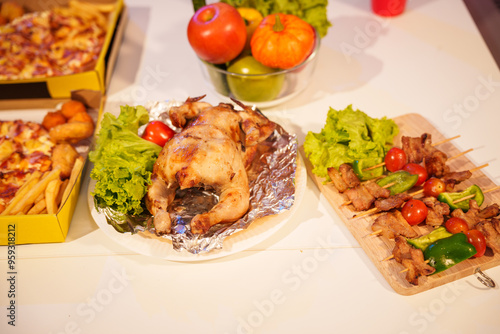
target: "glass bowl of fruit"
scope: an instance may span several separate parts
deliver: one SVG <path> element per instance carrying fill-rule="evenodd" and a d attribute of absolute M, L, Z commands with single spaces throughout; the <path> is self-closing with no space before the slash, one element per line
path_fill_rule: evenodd
<path fill-rule="evenodd" d="M 218 65 L 206 62 L 200 59 L 202 73 L 207 85 L 213 89 L 221 96 L 234 98 L 246 104 L 255 105 L 261 108 L 265 108 L 275 106 L 289 100 L 301 92 L 309 85 L 313 75 L 317 60 L 320 44 L 320 39 L 316 36 L 314 50 L 305 61 L 289 69 L 274 69 L 263 65 L 250 55 L 243 55 L 229 65 Z"/>
<path fill-rule="evenodd" d="M 199 59 L 202 72 L 207 85 L 222 97 L 233 98 L 249 105 L 255 105 L 260 108 L 272 107 L 290 99 L 305 89 L 310 83 L 317 61 L 320 45 L 320 37 L 316 30 L 308 23 L 295 16 L 280 13 L 261 17 L 257 26 L 250 32 L 236 9 L 227 7 L 228 5 L 217 3 L 201 8 L 193 17 L 188 27 L 188 38 Z M 231 28 L 227 27 L 231 18 L 233 19 Z M 246 16 L 245 22 L 250 21 Z M 223 15 L 227 19 L 222 21 Z M 234 32 L 240 32 L 239 36 Z"/>

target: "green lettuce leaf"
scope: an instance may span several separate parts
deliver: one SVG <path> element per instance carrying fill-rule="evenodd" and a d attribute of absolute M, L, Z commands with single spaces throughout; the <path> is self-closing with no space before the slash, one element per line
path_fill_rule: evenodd
<path fill-rule="evenodd" d="M 161 147 L 138 136 L 139 127 L 149 122 L 149 112 L 142 106 L 133 107 L 129 106 L 122 106 L 118 118 L 108 112 L 104 114 L 94 150 L 89 153 L 89 160 L 95 164 L 90 174 L 91 178 L 97 181 L 93 195 L 95 200 L 98 205 L 106 206 L 125 214 L 138 214 L 143 213 L 142 200 L 146 193 L 147 187 L 151 182 L 152 169 L 160 151 Z"/>
<path fill-rule="evenodd" d="M 332 25 L 328 19 L 326 8 L 328 4 L 328 0 L 221 0 L 221 2 L 227 3 L 237 8 L 240 7 L 247 7 L 254 8 L 260 12 L 264 17 L 270 14 L 280 13 L 296 15 L 313 26 L 322 38 L 326 36 L 329 27 Z"/>
<path fill-rule="evenodd" d="M 370 157 L 384 157 L 387 152 L 392 146 L 394 137 L 398 134 L 399 130 L 394 121 L 384 117 L 380 119 L 372 118 L 360 110 L 354 110 L 351 105 L 342 110 L 329 109 L 326 122 L 320 133 L 308 132 L 305 139 L 304 148 L 307 157 L 311 162 L 313 166 L 313 173 L 329 181 L 327 170 L 330 167 L 338 168 L 342 163 L 353 163 L 355 160 Z"/>

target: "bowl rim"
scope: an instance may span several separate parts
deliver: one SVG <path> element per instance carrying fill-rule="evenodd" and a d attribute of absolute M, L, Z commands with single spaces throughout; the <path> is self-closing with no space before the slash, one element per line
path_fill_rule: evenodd
<path fill-rule="evenodd" d="M 214 70 L 221 73 L 226 75 L 246 77 L 255 77 L 270 76 L 290 73 L 298 70 L 314 60 L 319 52 L 320 47 L 321 43 L 321 39 L 317 31 L 315 29 L 315 42 L 313 50 L 309 56 L 301 63 L 291 68 L 287 69 L 281 69 L 277 71 L 269 73 L 255 74 L 246 74 L 230 72 L 224 69 L 218 67 L 214 64 L 205 61 L 200 58 L 198 58 L 203 64 L 210 67 Z"/>

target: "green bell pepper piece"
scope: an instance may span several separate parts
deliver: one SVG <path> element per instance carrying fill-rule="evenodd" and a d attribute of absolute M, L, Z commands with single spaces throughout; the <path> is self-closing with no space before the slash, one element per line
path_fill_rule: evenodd
<path fill-rule="evenodd" d="M 407 239 L 407 242 L 411 245 L 422 250 L 423 251 L 431 244 L 438 240 L 446 238 L 452 236 L 453 234 L 447 231 L 447 230 L 444 226 L 440 226 L 429 233 L 420 237 L 411 239 Z"/>
<path fill-rule="evenodd" d="M 469 200 L 474 199 L 479 207 L 481 206 L 484 200 L 484 194 L 478 185 L 473 185 L 461 192 L 449 193 L 451 192 L 444 192 L 438 195 L 437 199 L 441 202 L 448 204 L 450 208 L 450 211 L 452 211 L 459 208 L 466 212 L 469 210 Z M 456 202 L 458 200 L 471 195 L 475 195 L 472 198 Z"/>
<path fill-rule="evenodd" d="M 477 252 L 473 245 L 469 244 L 467 236 L 463 233 L 457 233 L 450 236 L 450 237 L 438 240 L 428 246 L 423 253 L 426 260 L 429 260 L 428 264 L 437 270 L 433 273 L 438 273 L 447 269 L 475 255 Z"/>
<path fill-rule="evenodd" d="M 418 174 L 411 174 L 406 171 L 401 170 L 390 174 L 376 182 L 379 186 L 383 187 L 391 183 L 396 183 L 389 187 L 390 193 L 391 196 L 400 193 L 404 192 L 412 188 L 416 183 L 418 179 Z"/>
<path fill-rule="evenodd" d="M 380 176 L 384 174 L 385 168 L 383 166 L 368 170 L 363 170 L 365 169 L 383 162 L 383 157 L 377 157 L 375 158 L 366 158 L 355 160 L 352 165 L 353 170 L 359 179 L 363 181 L 369 180 Z"/>

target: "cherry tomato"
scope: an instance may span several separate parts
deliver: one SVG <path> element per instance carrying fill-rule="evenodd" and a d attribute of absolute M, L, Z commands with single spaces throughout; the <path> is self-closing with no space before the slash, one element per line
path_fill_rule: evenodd
<path fill-rule="evenodd" d="M 407 163 L 403 168 L 403 169 L 411 174 L 418 175 L 418 179 L 416 184 L 417 186 L 421 185 L 427 180 L 428 176 L 428 174 L 425 168 L 421 165 L 414 163 Z"/>
<path fill-rule="evenodd" d="M 406 154 L 402 149 L 396 147 L 392 147 L 387 153 L 385 157 L 385 165 L 387 169 L 391 172 L 394 172 L 402 169 L 406 163 L 407 159 Z"/>
<path fill-rule="evenodd" d="M 465 234 L 468 238 L 468 242 L 474 246 L 477 252 L 474 256 L 475 257 L 480 257 L 484 255 L 486 248 L 486 241 L 484 235 L 479 230 L 473 229 L 472 230 L 468 230 Z"/>
<path fill-rule="evenodd" d="M 142 136 L 143 139 L 150 141 L 158 145 L 163 147 L 176 133 L 168 126 L 164 123 L 160 121 L 151 121 L 146 127 Z"/>
<path fill-rule="evenodd" d="M 446 221 L 445 226 L 446 228 L 449 232 L 454 234 L 462 232 L 466 232 L 469 230 L 468 225 L 465 220 L 462 219 L 457 217 L 451 217 Z"/>
<path fill-rule="evenodd" d="M 440 194 L 445 191 L 446 187 L 445 183 L 440 179 L 432 177 L 425 182 L 423 188 L 423 192 L 426 197 L 433 196 L 431 197 L 436 197 Z"/>
<path fill-rule="evenodd" d="M 189 43 L 199 58 L 210 63 L 221 64 L 228 62 L 236 58 L 244 48 L 247 36 L 247 30 L 244 20 L 238 11 L 232 6 L 225 3 L 218 2 L 201 7 L 195 12 L 188 25 L 187 34 Z"/>
<path fill-rule="evenodd" d="M 411 199 L 405 203 L 401 211 L 403 216 L 407 222 L 411 225 L 416 225 L 424 221 L 427 216 L 428 210 L 427 206 L 421 201 L 416 199 Z"/>

